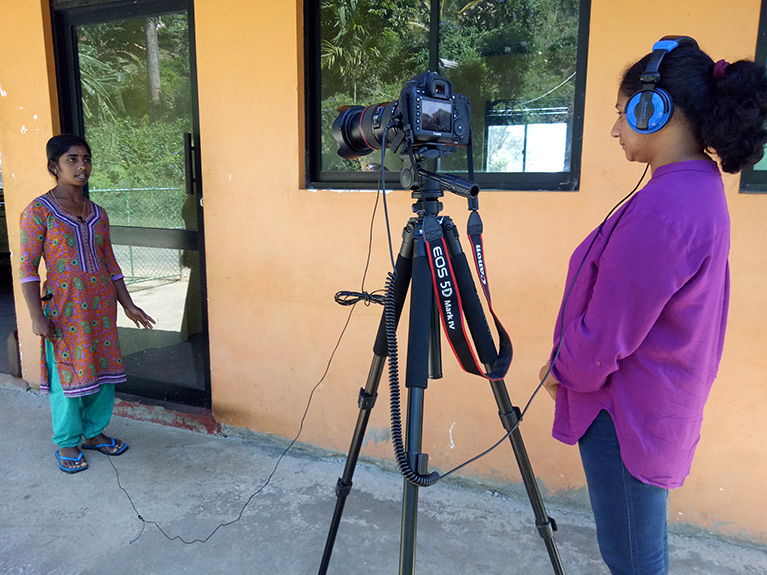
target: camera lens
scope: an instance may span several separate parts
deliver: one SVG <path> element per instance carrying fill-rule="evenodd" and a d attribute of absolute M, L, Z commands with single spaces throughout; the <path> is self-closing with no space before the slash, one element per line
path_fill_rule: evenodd
<path fill-rule="evenodd" d="M 335 120 L 332 127 L 332 135 L 339 144 L 338 155 L 347 160 L 355 159 L 366 155 L 382 147 L 384 134 L 388 125 L 395 121 L 395 127 L 390 129 L 386 136 L 387 140 L 386 144 L 387 148 L 398 131 L 399 121 L 399 116 L 397 112 L 398 102 L 394 101 L 367 107 L 355 106 L 339 108 L 339 115 Z"/>
<path fill-rule="evenodd" d="M 339 144 L 338 155 L 347 160 L 357 159 L 383 147 L 394 147 L 396 152 L 404 145 L 406 151 L 414 144 L 437 147 L 444 146 L 467 146 L 471 139 L 471 106 L 465 95 L 454 94 L 451 81 L 432 72 L 416 75 L 407 82 L 398 100 L 366 107 L 356 105 L 338 108 L 339 115 L 333 123 L 332 130 L 333 137 Z"/>

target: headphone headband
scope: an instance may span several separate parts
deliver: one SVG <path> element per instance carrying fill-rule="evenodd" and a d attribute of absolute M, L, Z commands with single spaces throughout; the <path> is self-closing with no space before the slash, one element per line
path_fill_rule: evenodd
<path fill-rule="evenodd" d="M 652 133 L 661 129 L 669 120 L 673 112 L 673 102 L 669 93 L 656 86 L 660 80 L 660 64 L 665 56 L 679 46 L 687 45 L 698 48 L 697 42 L 689 36 L 665 36 L 654 44 L 650 58 L 644 71 L 640 76 L 640 80 L 643 84 L 642 89 L 629 99 L 626 110 L 628 123 L 636 131 L 642 133 Z"/>
<path fill-rule="evenodd" d="M 662 37 L 653 47 L 653 51 L 657 48 L 663 47 L 669 51 L 680 45 L 689 45 L 698 48 L 698 44 L 692 37 L 680 35 L 669 35 Z"/>
<path fill-rule="evenodd" d="M 698 48 L 697 42 L 690 37 L 684 36 L 665 36 L 653 45 L 652 53 L 647 66 L 640 79 L 645 84 L 656 84 L 660 78 L 659 69 L 660 64 L 665 55 L 672 51 L 680 45 L 689 45 Z"/>

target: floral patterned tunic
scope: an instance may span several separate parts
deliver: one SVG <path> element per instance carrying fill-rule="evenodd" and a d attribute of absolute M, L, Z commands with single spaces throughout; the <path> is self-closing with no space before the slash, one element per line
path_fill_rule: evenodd
<path fill-rule="evenodd" d="M 101 384 L 114 384 L 127 381 L 119 346 L 116 319 L 116 291 L 113 282 L 123 277 L 112 250 L 108 216 L 102 208 L 90 201 L 90 213 L 83 219 L 72 216 L 46 194 L 34 200 L 22 213 L 20 220 L 21 228 L 21 253 L 20 276 L 22 283 L 40 280 L 38 269 L 41 257 L 46 261 L 47 279 L 43 288 L 49 298 L 44 304 L 44 310 L 54 326 L 56 335 L 53 347 L 63 391 L 67 397 L 79 397 L 99 392 Z M 41 391 L 47 393 L 50 389 L 50 376 L 47 369 L 45 354 L 45 340 L 41 338 Z"/>

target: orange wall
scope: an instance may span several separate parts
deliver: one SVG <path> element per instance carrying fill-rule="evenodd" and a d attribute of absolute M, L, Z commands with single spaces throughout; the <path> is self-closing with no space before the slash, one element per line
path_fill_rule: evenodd
<path fill-rule="evenodd" d="M 54 184 L 47 170 L 45 147 L 47 140 L 59 130 L 58 106 L 47 3 L 31 1 L 20 3 L 9 0 L 0 0 L 0 107 L 0 153 L 2 157 L 3 182 L 10 243 L 14 270 L 18 267 L 19 226 L 18 219 L 21 212 L 31 200 L 51 188 Z M 27 379 L 37 384 L 39 380 L 40 342 L 31 330 L 31 323 L 18 282 L 18 276 L 14 275 L 16 310 L 19 326 L 20 346 L 23 372 L 30 375 Z"/>
<path fill-rule="evenodd" d="M 332 301 L 336 290 L 359 288 L 365 264 L 374 194 L 302 189 L 303 145 L 301 2 L 288 5 L 230 2 L 224 12 L 214 0 L 198 0 L 196 10 L 209 287 L 214 414 L 222 421 L 292 438 L 296 434 L 309 394 L 323 374 L 349 312 Z M 594 0 L 592 6 L 582 186 L 579 193 L 484 193 L 480 196 L 497 309 L 514 340 L 516 355 L 506 383 L 515 404 L 524 404 L 536 385 L 538 369 L 547 356 L 569 252 L 621 196 L 633 187 L 643 168 L 626 162 L 618 145 L 610 138 L 618 76 L 626 64 L 644 54 L 662 34 L 690 33 L 716 58 L 753 57 L 760 2 L 751 0 L 729 5 L 723 22 L 720 2 L 671 3 L 654 0 L 642 4 Z M 738 178 L 726 179 L 733 220 L 733 302 L 727 354 L 708 409 L 697 460 L 686 487 L 672 493 L 672 520 L 767 542 L 762 486 L 767 470 L 761 446 L 767 432 L 755 409 L 764 393 L 765 364 L 760 359 L 765 314 L 756 303 L 767 267 L 760 240 L 766 197 L 738 195 Z M 495 442 L 503 433 L 488 384 L 460 372 L 453 358 L 444 353 L 445 378 L 431 382 L 426 397 L 424 448 L 434 465 L 445 471 Z M 357 419 L 357 390 L 365 385 L 380 309 L 358 306 L 325 378 L 315 391 L 300 441 L 346 452 Z M 576 449 L 551 440 L 552 405 L 545 393 L 534 402 L 521 429 L 536 473 L 552 494 L 565 495 L 585 485 Z M 391 461 L 386 381 L 384 376 L 379 404 L 373 411 L 362 455 Z M 506 446 L 462 471 L 483 481 L 519 482 L 518 470 Z M 382 288 L 389 264 L 381 212 L 375 224 L 368 290 Z M 410 195 L 399 191 L 389 196 L 395 247 L 410 212 Z M 445 211 L 463 228 L 465 201 L 447 197 Z M 663 13 L 663 24 L 646 15 Z M 406 334 L 400 329 L 403 360 Z"/>
<path fill-rule="evenodd" d="M 351 310 L 332 302 L 337 290 L 359 290 L 366 262 L 373 193 L 306 190 L 303 186 L 303 91 L 301 3 L 196 0 L 195 9 L 206 228 L 206 243 L 214 416 L 222 422 L 291 438 L 297 433 L 310 394 L 317 385 L 299 441 L 346 453 L 358 413 L 357 393 L 365 384 L 381 308 L 358 305 L 325 378 L 319 383 Z M 513 403 L 523 406 L 537 384 L 538 369 L 548 356 L 570 251 L 635 184 L 644 167 L 627 163 L 618 145 L 610 137 L 618 77 L 625 65 L 643 55 L 662 34 L 692 34 L 715 59 L 753 57 L 760 2 L 753 0 L 730 3 L 724 20 L 719 1 L 632 3 L 592 0 L 581 191 L 575 193 L 483 192 L 480 197 L 495 306 L 515 344 L 515 358 L 506 381 Z M 690 479 L 671 495 L 671 520 L 767 544 L 763 486 L 767 473 L 763 444 L 767 437 L 767 425 L 756 409 L 767 401 L 764 349 L 767 306 L 760 305 L 767 279 L 766 221 L 767 195 L 738 195 L 738 177 L 725 178 L 733 226 L 731 319 L 723 364 L 706 411 L 703 436 Z M 17 218 L 24 204 L 47 186 L 42 150 L 53 124 L 39 6 L 21 9 L 14 3 L 14 11 L 0 23 L 0 48 L 24 56 L 24 65 L 0 58 L 0 85 L 9 95 L 0 99 L 0 146 L 9 196 L 11 242 L 18 242 Z M 504 435 L 489 385 L 462 372 L 444 349 L 444 379 L 430 382 L 425 401 L 424 446 L 432 465 L 444 471 L 485 449 Z M 554 404 L 542 393 L 531 405 L 521 429 L 534 470 L 551 497 L 583 497 L 584 479 L 576 448 L 557 443 L 550 435 Z M 387 381 L 383 376 L 380 400 L 372 415 L 361 455 L 391 462 Z M 460 472 L 490 485 L 521 481 L 510 448 L 506 445 Z M 374 225 L 371 263 L 365 286 L 369 292 L 383 287 L 389 263 L 381 206 Z M 388 195 L 395 250 L 411 210 L 408 192 Z M 20 135 L 18 126 L 32 102 L 42 123 L 39 136 Z M 464 199 L 445 197 L 445 211 L 463 230 L 467 213 Z M 36 366 L 24 359 L 26 379 L 36 381 Z M 401 328 L 399 349 L 404 366 L 406 330 Z M 22 336 L 24 347 L 34 344 L 34 337 Z"/>

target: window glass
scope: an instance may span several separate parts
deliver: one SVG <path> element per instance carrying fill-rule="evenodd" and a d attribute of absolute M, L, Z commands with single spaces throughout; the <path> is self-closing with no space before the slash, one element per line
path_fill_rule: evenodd
<path fill-rule="evenodd" d="M 83 25 L 77 28 L 77 44 L 85 135 L 93 152 L 94 170 L 89 183 L 89 197 L 108 211 L 112 225 L 177 229 L 196 229 L 196 217 L 184 217 L 193 199 L 185 193 L 185 159 L 183 153 L 183 134 L 192 131 L 192 94 L 191 89 L 188 23 L 186 13 L 157 16 Z"/>
<path fill-rule="evenodd" d="M 762 160 L 756 164 L 753 168 L 749 169 L 743 171 L 741 181 L 741 192 L 767 193 L 767 152 Z M 767 52 L 767 45 L 761 48 Z"/>
<path fill-rule="evenodd" d="M 761 161 L 751 168 L 742 171 L 741 176 L 740 191 L 746 193 L 767 193 L 767 153 Z M 755 61 L 767 65 L 767 0 L 763 0 L 761 8 L 761 13 L 759 25 L 759 31 L 757 43 Z"/>
<path fill-rule="evenodd" d="M 382 154 L 377 150 L 359 159 L 346 160 L 338 156 L 332 126 L 340 107 L 353 105 L 366 106 L 397 100 L 406 82 L 416 75 L 431 70 L 452 82 L 454 92 L 467 96 L 471 104 L 472 155 L 475 178 L 494 187 L 517 189 L 577 189 L 585 66 L 588 0 L 484 0 L 478 3 L 465 0 L 326 0 L 321 3 L 317 20 L 311 17 L 313 2 L 307 2 L 308 21 L 318 22 L 314 37 L 308 29 L 308 53 L 310 90 L 309 107 L 309 169 L 311 181 L 364 181 L 363 172 L 377 170 Z M 456 152 L 440 160 L 440 171 L 459 173 L 468 171 L 467 148 L 460 147 Z M 392 171 L 401 169 L 401 160 L 394 154 L 386 154 L 386 168 Z"/>
<path fill-rule="evenodd" d="M 349 105 L 369 105 L 396 100 L 408 79 L 428 68 L 429 15 L 426 3 L 415 0 L 402 0 L 398 2 L 388 2 L 377 0 L 331 0 L 322 2 L 320 25 L 320 63 L 322 120 L 320 133 L 322 154 L 320 169 L 324 171 L 371 171 L 380 160 L 380 154 L 372 154 L 359 160 L 345 160 L 337 155 L 338 145 L 331 133 L 331 127 L 338 114 L 338 108 Z M 399 159 L 390 154 L 390 160 L 392 169 L 399 169 Z"/>

